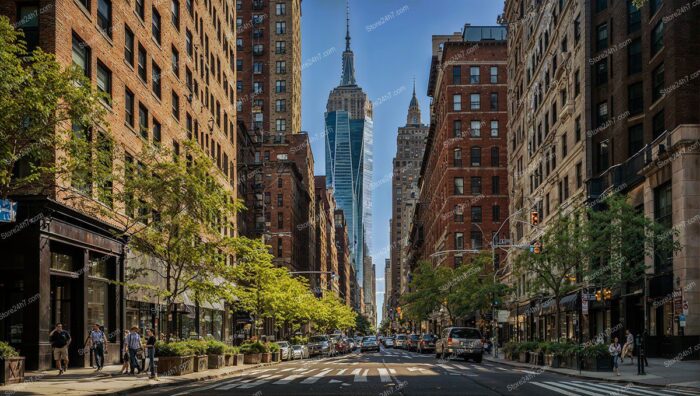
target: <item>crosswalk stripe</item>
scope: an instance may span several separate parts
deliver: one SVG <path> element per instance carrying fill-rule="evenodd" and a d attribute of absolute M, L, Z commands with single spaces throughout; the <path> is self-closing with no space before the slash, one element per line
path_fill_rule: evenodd
<path fill-rule="evenodd" d="M 390 368 L 389 371 L 391 374 L 396 374 L 396 370 L 392 368 Z"/>
<path fill-rule="evenodd" d="M 272 384 L 277 385 L 282 385 L 290 383 L 290 382 L 299 378 L 303 377 L 303 375 L 295 374 L 282 379 L 277 381 Z"/>
<path fill-rule="evenodd" d="M 596 392 L 591 392 L 585 389 L 591 389 L 579 386 L 570 382 L 564 382 L 546 381 L 544 382 L 552 386 L 581 393 L 585 395 L 592 396 L 600 396 L 600 391 Z"/>
<path fill-rule="evenodd" d="M 269 376 L 268 378 L 260 379 L 256 380 L 256 381 L 244 384 L 239 386 L 238 388 L 241 389 L 247 389 L 255 387 L 266 383 L 271 380 L 276 379 L 282 376 L 283 375 L 275 375 L 273 376 Z"/>
<path fill-rule="evenodd" d="M 378 368 L 378 371 L 380 375 L 380 378 L 381 382 L 390 382 L 391 380 L 391 378 L 387 369 L 385 368 Z"/>
<path fill-rule="evenodd" d="M 508 370 L 503 368 L 497 367 L 495 368 L 502 371 L 508 371 Z"/>
<path fill-rule="evenodd" d="M 665 392 L 669 392 L 673 394 L 688 395 L 698 395 L 700 394 L 696 392 L 683 390 L 671 388 L 665 388 L 664 390 Z"/>
<path fill-rule="evenodd" d="M 342 369 L 335 375 L 341 375 L 348 369 Z"/>
<path fill-rule="evenodd" d="M 465 370 L 469 370 L 469 368 L 465 366 L 457 364 L 455 364 L 453 363 L 454 366 L 460 369 Z"/>
<path fill-rule="evenodd" d="M 292 368 L 289 368 L 278 371 L 280 372 L 285 372 L 289 371 L 294 370 L 293 366 Z"/>
<path fill-rule="evenodd" d="M 257 378 L 251 378 L 249 379 L 248 379 L 233 383 L 231 383 L 227 385 L 216 388 L 216 390 L 220 390 L 224 391 L 227 390 L 232 389 L 241 385 L 244 384 L 254 381 Z M 264 375 L 259 377 L 258 378 L 258 379 L 267 377 L 270 375 Z"/>
<path fill-rule="evenodd" d="M 639 392 L 653 395 L 659 395 L 659 393 L 653 392 L 645 391 L 639 388 L 635 388 L 615 385 L 611 384 L 593 383 L 586 383 L 579 381 L 572 381 L 575 383 L 588 386 L 595 390 L 618 394 L 627 394 L 638 395 Z"/>
<path fill-rule="evenodd" d="M 579 396 L 575 394 L 562 389 L 557 388 L 549 385 L 537 382 L 531 382 L 531 384 L 536 385 L 541 387 L 558 393 L 567 396 Z"/>
<path fill-rule="evenodd" d="M 325 370 L 320 372 L 308 378 L 307 378 L 300 383 L 305 384 L 312 384 L 316 382 L 321 378 L 325 376 L 327 373 L 331 371 L 331 369 L 327 369 Z"/>
<path fill-rule="evenodd" d="M 481 371 L 488 372 L 490 372 L 490 370 L 480 366 L 476 365 L 471 365 L 471 367 Z"/>
<path fill-rule="evenodd" d="M 360 369 L 356 369 L 351 373 L 354 374 L 354 382 L 367 382 L 367 376 L 368 370 L 364 370 L 364 372 L 363 373 L 361 367 Z"/>

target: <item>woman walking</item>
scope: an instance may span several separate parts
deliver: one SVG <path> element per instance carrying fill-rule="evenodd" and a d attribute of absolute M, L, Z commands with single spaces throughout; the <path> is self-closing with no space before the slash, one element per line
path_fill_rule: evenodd
<path fill-rule="evenodd" d="M 630 364 L 633 364 L 634 337 L 630 330 L 626 330 L 626 341 L 622 348 L 621 360 L 623 364 L 625 359 L 628 355 L 630 358 Z"/>
<path fill-rule="evenodd" d="M 617 337 L 615 337 L 613 342 L 610 344 L 609 348 L 609 352 L 613 359 L 613 364 L 614 370 L 617 376 L 620 376 L 619 369 L 619 356 L 621 352 L 621 346 Z"/>
<path fill-rule="evenodd" d="M 122 355 L 123 364 L 121 369 L 120 374 L 128 374 L 129 372 L 129 358 L 127 342 L 127 338 L 130 332 L 125 330 L 124 333 L 123 343 L 124 347 L 123 348 Z"/>
<path fill-rule="evenodd" d="M 154 379 L 156 376 L 156 368 L 154 360 L 155 356 L 155 347 L 156 339 L 154 333 L 152 329 L 148 329 L 146 333 L 146 347 L 147 357 L 149 361 L 149 369 L 150 373 L 149 378 Z"/>

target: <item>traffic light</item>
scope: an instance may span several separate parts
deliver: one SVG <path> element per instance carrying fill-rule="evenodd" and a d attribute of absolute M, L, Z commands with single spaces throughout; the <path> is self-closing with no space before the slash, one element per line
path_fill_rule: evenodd
<path fill-rule="evenodd" d="M 403 319 L 402 312 L 402 311 L 401 307 L 397 307 L 396 310 L 399 315 L 399 318 L 402 319 Z"/>
<path fill-rule="evenodd" d="M 604 299 L 609 300 L 613 299 L 612 298 L 612 290 L 610 289 L 603 289 L 603 293 Z"/>
<path fill-rule="evenodd" d="M 597 290 L 595 294 L 596 301 L 601 301 L 602 297 L 602 294 L 600 290 Z"/>
<path fill-rule="evenodd" d="M 535 242 L 533 246 L 532 252 L 535 254 L 541 254 L 542 250 L 542 244 L 539 242 Z"/>
<path fill-rule="evenodd" d="M 535 225 L 535 226 L 539 224 L 539 213 L 536 211 L 531 211 L 530 215 L 530 219 L 531 225 Z"/>

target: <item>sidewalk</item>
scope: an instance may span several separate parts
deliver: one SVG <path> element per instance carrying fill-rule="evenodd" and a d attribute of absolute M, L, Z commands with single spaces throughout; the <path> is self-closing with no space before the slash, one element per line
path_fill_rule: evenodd
<path fill-rule="evenodd" d="M 635 357 L 634 364 L 630 364 L 629 359 L 620 366 L 620 376 L 616 376 L 613 372 L 580 371 L 576 369 L 554 368 L 546 368 L 547 371 L 580 378 L 625 383 L 632 383 L 640 385 L 667 386 L 665 387 L 695 390 L 700 390 L 700 361 L 677 361 L 660 358 L 648 358 L 649 365 L 645 368 L 646 375 L 637 375 L 637 362 Z M 506 365 L 532 369 L 532 364 L 515 362 L 504 359 L 504 355 L 501 351 L 499 358 L 495 358 L 491 355 L 484 355 L 485 360 Z"/>
<path fill-rule="evenodd" d="M 114 365 L 106 366 L 101 372 L 97 373 L 92 368 L 78 368 L 70 369 L 61 376 L 57 376 L 57 370 L 45 371 L 34 371 L 25 373 L 25 382 L 6 386 L 0 386 L 0 394 L 17 396 L 28 395 L 88 395 L 97 394 L 104 395 L 133 393 L 151 388 L 179 384 L 183 384 L 229 376 L 238 372 L 264 366 L 268 366 L 275 363 L 263 363 L 265 364 L 233 366 L 180 376 L 168 376 L 150 380 L 147 373 L 132 376 L 119 374 L 122 365 Z"/>

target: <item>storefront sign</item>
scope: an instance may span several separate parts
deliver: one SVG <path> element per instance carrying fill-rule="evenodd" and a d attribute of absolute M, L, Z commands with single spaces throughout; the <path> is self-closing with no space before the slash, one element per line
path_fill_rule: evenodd
<path fill-rule="evenodd" d="M 4 199 L 0 199 L 0 222 L 15 222 L 16 220 L 17 203 L 9 200 Z"/>
<path fill-rule="evenodd" d="M 511 313 L 507 310 L 498 310 L 497 312 L 497 316 L 498 322 L 505 323 L 503 322 L 507 322 L 510 314 Z"/>

